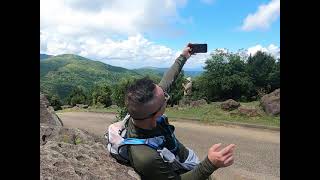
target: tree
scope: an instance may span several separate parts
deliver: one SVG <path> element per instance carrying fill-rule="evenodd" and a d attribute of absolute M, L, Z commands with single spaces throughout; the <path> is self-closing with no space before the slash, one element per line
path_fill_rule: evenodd
<path fill-rule="evenodd" d="M 128 112 L 128 111 L 125 105 L 125 97 L 127 88 L 132 84 L 133 84 L 134 80 L 136 80 L 136 78 L 130 77 L 132 78 L 121 79 L 120 82 L 115 85 L 114 84 L 113 92 L 111 98 L 112 96 L 112 101 L 120 108 L 118 111 L 117 119 L 119 120 L 123 119 Z"/>
<path fill-rule="evenodd" d="M 272 71 L 271 72 L 268 77 L 267 81 L 268 81 L 271 88 L 271 91 L 276 90 L 274 89 L 280 88 L 280 59 L 278 59 L 278 60 L 275 64 Z"/>
<path fill-rule="evenodd" d="M 46 96 L 49 102 L 50 106 L 52 106 L 55 111 L 63 109 L 61 108 L 62 104 L 61 101 L 58 95 L 54 94 L 56 95 L 48 95 Z"/>
<path fill-rule="evenodd" d="M 112 101 L 111 98 L 112 92 L 109 86 L 105 84 L 97 84 L 93 89 L 91 93 L 92 100 L 92 104 L 95 105 L 103 105 L 104 107 L 108 107 L 112 105 Z"/>
<path fill-rule="evenodd" d="M 252 83 L 249 75 L 245 72 L 246 68 L 246 64 L 240 57 L 238 54 L 234 54 L 223 51 L 218 51 L 211 56 L 206 62 L 206 66 L 204 67 L 205 71 L 200 79 L 197 79 L 201 81 L 201 84 L 196 84 L 196 88 L 200 90 L 205 92 L 205 96 L 207 100 L 212 101 L 223 100 L 231 98 L 236 100 L 249 95 L 253 88 L 253 84 Z"/>
<path fill-rule="evenodd" d="M 195 77 L 192 81 L 192 90 L 191 99 L 194 100 L 204 99 L 208 101 L 207 95 L 208 93 L 208 88 L 204 88 L 204 86 L 208 84 L 206 81 L 206 80 L 203 75 L 202 75 Z"/>
<path fill-rule="evenodd" d="M 250 76 L 253 82 L 256 89 L 256 90 L 261 89 L 267 90 L 267 93 L 272 90 L 270 87 L 272 83 L 270 82 L 274 80 L 273 84 L 277 86 L 277 76 L 275 58 L 268 54 L 264 52 L 258 51 L 254 56 L 250 56 L 248 59 L 247 64 L 247 72 Z"/>
<path fill-rule="evenodd" d="M 185 83 L 184 75 L 184 71 L 182 70 L 178 76 L 176 80 L 172 85 L 169 93 L 170 97 L 168 104 L 170 104 L 172 108 L 174 106 L 172 105 L 178 104 L 178 102 L 182 99 L 184 90 L 183 89 L 182 83 Z"/>
<path fill-rule="evenodd" d="M 71 92 L 68 97 L 68 102 L 71 106 L 75 106 L 77 104 L 83 104 L 87 103 L 87 96 L 84 88 L 80 86 L 78 86 L 74 88 Z"/>

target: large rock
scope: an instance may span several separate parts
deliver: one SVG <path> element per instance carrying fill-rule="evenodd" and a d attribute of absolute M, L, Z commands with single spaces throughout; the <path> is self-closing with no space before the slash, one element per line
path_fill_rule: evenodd
<path fill-rule="evenodd" d="M 68 179 L 119 179 L 140 179 L 140 177 L 136 174 L 132 168 L 117 163 L 115 159 L 110 156 L 104 145 L 103 139 L 89 133 L 83 130 L 50 125 L 46 124 L 40 124 L 40 180 L 49 179 Z"/>
<path fill-rule="evenodd" d="M 259 112 L 258 114 L 258 109 L 245 107 L 239 107 L 238 110 L 239 114 L 242 115 L 243 115 L 251 117 L 260 116 Z"/>
<path fill-rule="evenodd" d="M 53 107 L 50 106 L 49 102 L 45 96 L 44 94 L 40 93 L 40 123 L 45 123 L 58 126 L 63 126 L 63 124 L 59 117 L 56 115 L 54 110 Z"/>
<path fill-rule="evenodd" d="M 58 120 L 54 118 L 56 115 L 49 105 L 49 103 L 43 95 L 40 95 L 40 173 L 40 180 L 55 179 L 74 179 L 72 180 L 89 179 L 99 180 L 106 179 L 121 179 L 125 180 L 140 179 L 139 175 L 131 168 L 117 163 L 115 159 L 110 156 L 105 146 L 106 145 L 106 141 L 103 135 L 97 136 L 84 130 L 72 128 L 67 128 L 60 125 Z"/>
<path fill-rule="evenodd" d="M 206 100 L 202 99 L 194 101 L 192 101 L 190 102 L 190 106 L 193 107 L 198 107 L 204 105 L 208 104 L 207 103 Z"/>
<path fill-rule="evenodd" d="M 88 109 L 88 105 L 82 104 L 76 104 L 77 107 L 86 109 L 87 107 Z"/>
<path fill-rule="evenodd" d="M 263 96 L 260 101 L 260 104 L 266 113 L 270 115 L 279 115 L 280 113 L 280 89 L 276 89 L 276 90 L 269 94 Z"/>
<path fill-rule="evenodd" d="M 221 103 L 221 107 L 223 110 L 230 111 L 236 109 L 240 106 L 240 103 L 232 99 L 229 99 Z"/>

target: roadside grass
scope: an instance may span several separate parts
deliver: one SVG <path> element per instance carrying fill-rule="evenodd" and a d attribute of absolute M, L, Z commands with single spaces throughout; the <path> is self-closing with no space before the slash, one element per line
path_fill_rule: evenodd
<path fill-rule="evenodd" d="M 225 122 L 236 123 L 241 123 L 259 125 L 275 127 L 280 127 L 280 116 L 271 116 L 266 114 L 259 105 L 259 101 L 254 101 L 252 102 L 241 102 L 241 107 L 245 107 L 258 109 L 259 116 L 254 117 L 250 117 L 245 115 L 240 115 L 237 109 L 230 111 L 225 111 L 220 108 L 220 102 L 213 102 L 209 104 L 196 107 L 167 107 L 165 113 L 169 118 L 176 119 L 182 119 L 197 120 L 203 122 L 209 122 L 209 123 L 213 122 L 221 123 Z M 112 106 L 107 108 L 97 107 L 90 107 L 86 109 L 77 108 L 73 108 L 65 109 L 57 111 L 57 113 L 70 112 L 87 112 L 110 113 L 117 113 L 118 107 Z"/>

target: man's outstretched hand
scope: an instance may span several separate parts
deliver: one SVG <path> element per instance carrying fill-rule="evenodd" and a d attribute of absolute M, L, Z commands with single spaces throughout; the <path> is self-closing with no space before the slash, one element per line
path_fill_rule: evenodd
<path fill-rule="evenodd" d="M 215 144 L 209 149 L 208 154 L 208 158 L 214 166 L 218 167 L 218 168 L 222 167 L 226 167 L 232 165 L 234 160 L 233 153 L 235 146 L 234 144 L 231 144 L 221 150 L 219 150 L 221 146 L 221 143 L 217 144 Z"/>
<path fill-rule="evenodd" d="M 187 47 L 184 48 L 181 55 L 187 58 L 188 59 L 191 55 L 191 49 L 192 48 L 188 47 L 189 43 L 187 46 Z"/>

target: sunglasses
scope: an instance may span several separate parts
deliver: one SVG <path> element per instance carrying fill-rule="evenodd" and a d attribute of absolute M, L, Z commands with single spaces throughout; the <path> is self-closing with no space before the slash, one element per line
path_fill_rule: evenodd
<path fill-rule="evenodd" d="M 164 92 L 165 101 L 164 102 L 155 112 L 151 114 L 144 118 L 132 118 L 135 120 L 142 120 L 150 118 L 154 116 L 161 110 L 163 106 L 165 106 L 170 98 L 170 95 L 168 93 Z"/>

